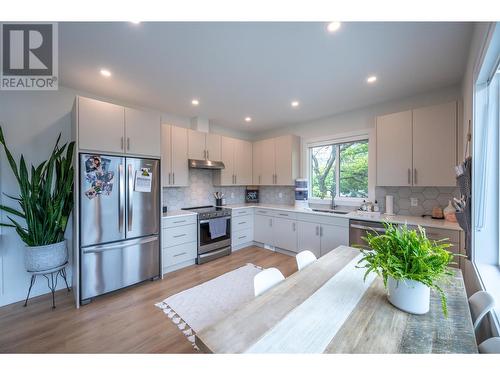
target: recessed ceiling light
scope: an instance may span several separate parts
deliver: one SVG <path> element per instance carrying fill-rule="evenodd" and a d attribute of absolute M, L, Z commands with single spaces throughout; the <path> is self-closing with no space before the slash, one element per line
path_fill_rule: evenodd
<path fill-rule="evenodd" d="M 252 120 L 252 118 L 250 117 L 245 117 L 244 121 L 245 119 L 245 122 L 251 122 Z"/>
<path fill-rule="evenodd" d="M 338 30 L 341 26 L 341 22 L 336 21 L 334 22 L 330 22 L 327 26 L 327 30 L 331 33 L 332 33 Z"/>
<path fill-rule="evenodd" d="M 377 77 L 375 76 L 371 76 L 366 79 L 367 83 L 373 83 L 377 81 Z"/>
<path fill-rule="evenodd" d="M 298 107 L 300 103 L 298 102 L 300 101 L 295 101 L 297 100 L 291 102 L 291 104 L 292 107 Z"/>
<path fill-rule="evenodd" d="M 191 102 L 193 106 L 198 106 L 199 104 L 199 100 L 195 99 L 194 98 Z"/>
<path fill-rule="evenodd" d="M 109 70 L 105 69 L 101 69 L 100 71 L 101 75 L 103 75 L 105 77 L 109 77 L 111 76 L 111 72 Z"/>

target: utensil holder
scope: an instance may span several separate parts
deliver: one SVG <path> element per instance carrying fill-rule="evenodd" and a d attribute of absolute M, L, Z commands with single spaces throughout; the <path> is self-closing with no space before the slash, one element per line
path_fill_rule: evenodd
<path fill-rule="evenodd" d="M 223 201 L 222 198 L 218 199 L 217 197 L 216 202 L 216 206 L 221 206 L 223 205 Z"/>

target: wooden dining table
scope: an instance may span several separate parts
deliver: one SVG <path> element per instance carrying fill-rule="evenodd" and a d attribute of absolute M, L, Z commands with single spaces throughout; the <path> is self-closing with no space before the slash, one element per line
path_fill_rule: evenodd
<path fill-rule="evenodd" d="M 243 305 L 218 322 L 196 333 L 196 345 L 205 353 L 477 353 L 477 347 L 461 271 L 456 269 L 453 275 L 441 285 L 447 297 L 448 317 L 444 316 L 439 295 L 431 290 L 430 312 L 422 315 L 414 315 L 401 311 L 390 304 L 381 278 L 371 274 L 363 281 L 365 269 L 356 267 L 361 257 L 360 250 L 345 246 L 340 246 L 263 294 Z"/>

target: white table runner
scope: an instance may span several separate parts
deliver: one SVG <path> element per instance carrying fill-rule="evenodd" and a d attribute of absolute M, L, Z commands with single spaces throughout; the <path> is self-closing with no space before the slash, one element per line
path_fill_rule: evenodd
<path fill-rule="evenodd" d="M 246 353 L 322 353 L 346 320 L 352 311 L 361 299 L 376 277 L 373 273 L 369 274 L 365 283 L 363 279 L 366 269 L 355 267 L 363 254 L 359 254 L 340 271 L 300 305 L 293 310 L 281 321 L 246 351 Z"/>

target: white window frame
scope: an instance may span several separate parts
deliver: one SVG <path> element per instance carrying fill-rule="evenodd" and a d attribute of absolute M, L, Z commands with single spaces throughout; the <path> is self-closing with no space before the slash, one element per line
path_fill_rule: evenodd
<path fill-rule="evenodd" d="M 306 139 L 302 141 L 303 145 L 302 150 L 302 159 L 303 163 L 302 167 L 303 173 L 308 180 L 309 202 L 315 204 L 329 204 L 332 199 L 322 199 L 312 197 L 311 174 L 311 148 L 314 147 L 368 140 L 368 198 L 340 197 L 338 193 L 340 188 L 337 183 L 336 191 L 335 204 L 345 206 L 360 206 L 364 200 L 375 201 L 376 151 L 374 129 L 365 129 L 356 131 Z M 339 178 L 339 163 L 337 163 L 335 174 L 338 182 Z"/>

